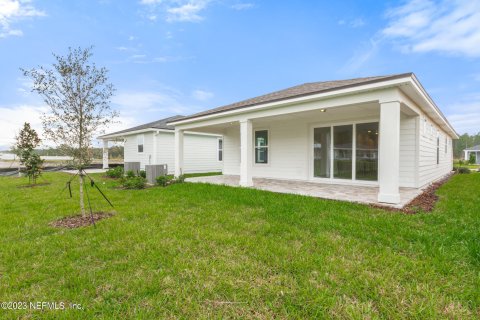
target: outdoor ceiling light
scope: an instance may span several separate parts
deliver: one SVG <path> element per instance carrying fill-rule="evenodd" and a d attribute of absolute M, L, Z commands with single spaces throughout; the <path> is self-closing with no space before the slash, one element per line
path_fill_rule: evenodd
<path fill-rule="evenodd" d="M 320 112 L 326 112 L 326 109 L 320 109 Z"/>

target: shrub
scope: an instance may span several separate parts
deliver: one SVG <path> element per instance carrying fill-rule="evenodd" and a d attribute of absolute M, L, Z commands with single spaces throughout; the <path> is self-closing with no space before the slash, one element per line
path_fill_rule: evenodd
<path fill-rule="evenodd" d="M 471 172 L 469 168 L 465 167 L 460 167 L 457 169 L 457 173 L 462 174 L 470 174 Z"/>
<path fill-rule="evenodd" d="M 142 177 L 138 176 L 129 177 L 127 176 L 122 180 L 122 184 L 124 189 L 144 189 L 146 184 L 146 179 Z"/>
<path fill-rule="evenodd" d="M 139 175 L 141 177 L 146 178 L 146 171 L 144 170 L 140 170 Z"/>
<path fill-rule="evenodd" d="M 175 181 L 177 183 L 181 183 L 185 182 L 185 175 L 182 174 L 178 176 Z"/>
<path fill-rule="evenodd" d="M 474 153 L 471 153 L 468 161 L 469 164 L 475 164 L 476 160 L 476 157 Z"/>
<path fill-rule="evenodd" d="M 159 186 L 167 187 L 166 186 L 171 182 L 172 178 L 169 176 L 163 175 L 165 176 L 160 176 L 156 178 L 156 181 Z"/>
<path fill-rule="evenodd" d="M 106 171 L 106 176 L 110 178 L 119 179 L 117 178 L 122 178 L 124 174 L 124 171 L 123 167 L 119 166 L 116 167 L 111 169 L 110 169 Z"/>
<path fill-rule="evenodd" d="M 128 170 L 125 175 L 127 178 L 132 178 L 136 177 L 136 175 L 134 171 L 132 170 Z"/>

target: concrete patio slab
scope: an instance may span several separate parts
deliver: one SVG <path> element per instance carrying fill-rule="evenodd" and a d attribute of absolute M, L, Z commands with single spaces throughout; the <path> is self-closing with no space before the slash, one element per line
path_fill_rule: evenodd
<path fill-rule="evenodd" d="M 377 202 L 378 187 L 374 186 L 354 186 L 350 185 L 322 183 L 299 181 L 270 179 L 262 178 L 253 178 L 254 188 L 274 192 L 303 195 L 327 199 L 337 200 L 367 204 L 372 204 L 398 208 L 402 208 L 423 191 L 421 189 L 411 188 L 400 188 L 401 203 L 395 205 Z M 218 176 L 210 176 L 189 178 L 185 181 L 196 183 L 206 183 L 239 187 L 239 176 L 231 175 L 220 175 Z"/>

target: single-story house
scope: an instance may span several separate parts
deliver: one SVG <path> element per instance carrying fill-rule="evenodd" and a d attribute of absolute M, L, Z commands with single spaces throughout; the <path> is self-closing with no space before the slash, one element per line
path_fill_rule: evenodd
<path fill-rule="evenodd" d="M 470 148 L 464 149 L 465 160 L 467 161 L 471 158 L 470 157 L 472 153 L 475 157 L 475 164 L 480 164 L 480 145 L 477 145 Z"/>
<path fill-rule="evenodd" d="M 169 121 L 168 124 L 175 127 L 175 174 L 179 175 L 187 164 L 186 159 L 190 151 L 185 138 L 188 131 L 201 132 L 223 136 L 223 174 L 239 176 L 239 186 L 253 186 L 253 178 L 285 180 L 308 183 L 337 184 L 360 186 L 376 186 L 378 202 L 396 204 L 401 202 L 399 188 L 404 187 L 419 189 L 451 172 L 453 166 L 452 139 L 458 139 L 458 135 L 413 73 L 400 74 L 333 81 L 307 83 Z"/>
<path fill-rule="evenodd" d="M 120 131 L 103 135 L 97 138 L 103 141 L 103 169 L 109 168 L 108 153 L 108 147 L 109 141 L 123 142 L 124 148 L 124 162 L 140 162 L 140 167 L 143 171 L 146 165 L 167 164 L 169 173 L 175 173 L 174 150 L 174 130 L 173 126 L 167 125 L 167 122 L 180 119 L 183 117 L 178 115 Z M 222 157 L 223 155 L 222 136 L 217 134 L 185 132 L 185 146 L 186 150 L 182 169 L 182 173 L 221 172 L 223 165 Z"/>

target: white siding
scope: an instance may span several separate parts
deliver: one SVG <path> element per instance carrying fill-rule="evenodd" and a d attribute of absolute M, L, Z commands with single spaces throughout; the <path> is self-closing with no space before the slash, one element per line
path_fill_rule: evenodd
<path fill-rule="evenodd" d="M 273 122 L 267 126 L 257 125 L 253 125 L 253 131 L 258 130 L 267 129 L 269 132 L 269 150 L 268 152 L 269 164 L 253 164 L 252 176 L 261 177 L 265 177 L 291 179 L 308 179 L 309 151 L 308 146 L 309 140 L 309 125 L 303 120 L 292 120 L 288 121 Z"/>
<path fill-rule="evenodd" d="M 218 137 L 195 135 L 185 134 L 184 145 L 184 163 L 185 173 L 202 172 L 217 172 L 222 171 L 224 162 L 218 161 L 217 153 L 218 147 L 217 145 L 218 141 Z"/>
<path fill-rule="evenodd" d="M 230 175 L 240 175 L 240 141 L 239 126 L 235 126 L 225 130 L 224 139 L 224 169 L 223 173 Z"/>
<path fill-rule="evenodd" d="M 447 136 L 447 151 L 445 154 L 445 139 L 446 133 L 428 118 L 422 113 L 419 139 L 419 188 L 449 173 L 453 168 L 452 145 L 452 139 Z M 440 139 L 439 165 L 437 164 L 437 129 L 439 133 Z M 424 129 L 425 123 L 424 119 L 426 119 L 427 130 Z"/>
<path fill-rule="evenodd" d="M 124 150 L 124 162 L 141 162 L 141 169 L 145 169 L 145 165 L 152 164 L 154 160 L 153 149 L 153 133 L 148 132 L 143 134 L 144 136 L 144 146 L 143 153 L 138 153 L 137 144 L 137 134 L 133 135 L 129 135 L 125 137 Z"/>
<path fill-rule="evenodd" d="M 174 133 L 166 132 L 160 132 L 156 137 L 156 156 L 154 153 L 153 142 L 154 140 L 153 133 L 145 133 L 144 153 L 137 153 L 137 135 L 132 135 L 126 136 L 126 140 L 124 146 L 124 162 L 140 162 L 143 170 L 147 164 L 167 164 L 169 173 L 174 173 Z M 214 136 L 185 134 L 184 143 L 184 157 L 185 173 L 222 171 L 223 163 L 217 160 L 217 143 L 218 137 Z"/>
<path fill-rule="evenodd" d="M 416 122 L 417 117 L 409 117 L 403 114 L 402 115 L 400 125 L 400 186 L 405 187 L 416 187 L 417 149 L 417 126 Z"/>

